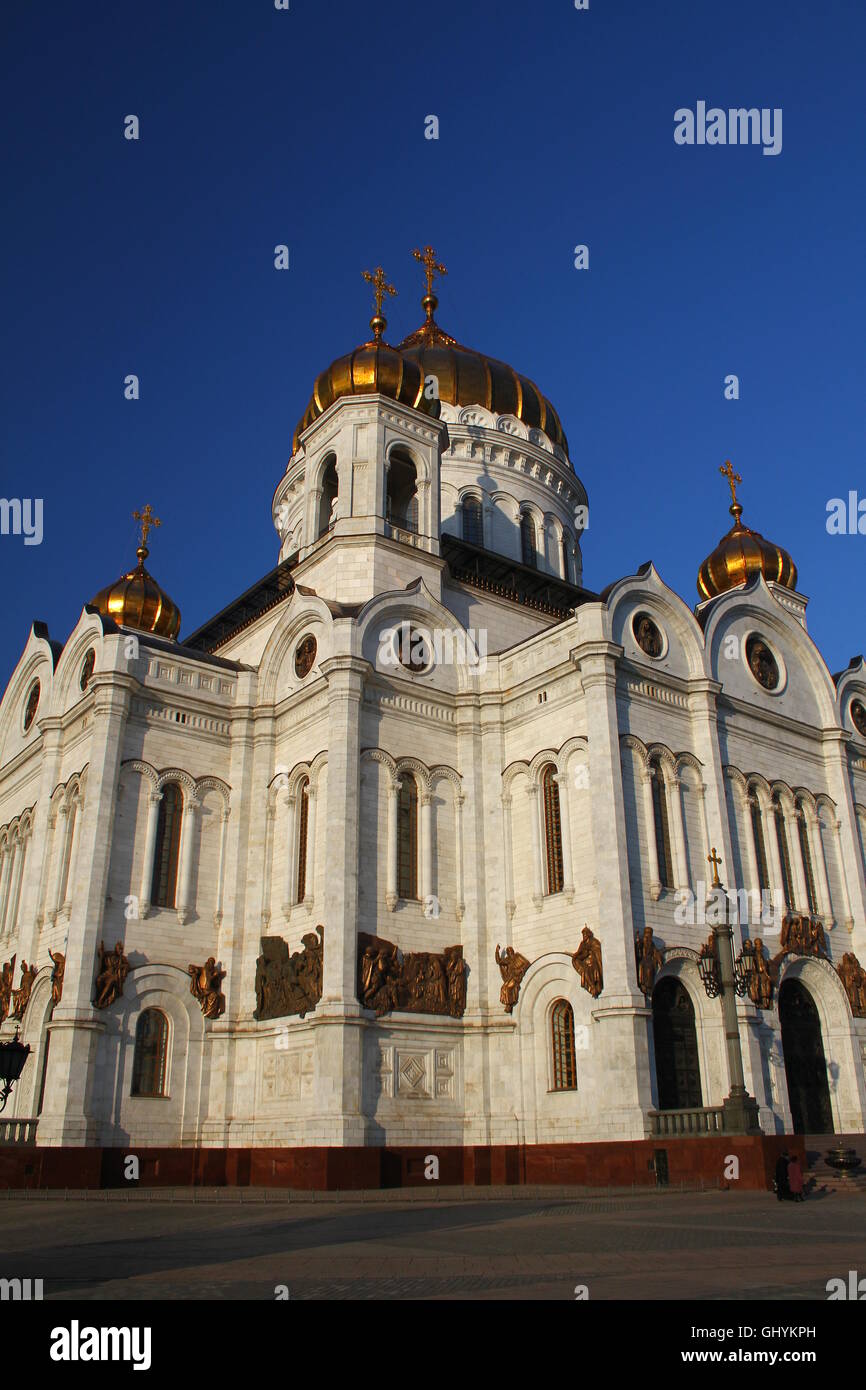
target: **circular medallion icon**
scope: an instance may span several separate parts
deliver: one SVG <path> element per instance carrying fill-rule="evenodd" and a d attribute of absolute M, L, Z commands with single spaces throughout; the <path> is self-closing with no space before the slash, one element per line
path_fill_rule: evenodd
<path fill-rule="evenodd" d="M 317 650 L 316 639 L 310 634 L 306 634 L 302 639 L 295 651 L 294 666 L 296 676 L 300 679 L 305 678 L 309 673 L 315 661 Z"/>
<path fill-rule="evenodd" d="M 766 690 L 773 691 L 780 685 L 780 673 L 778 664 L 772 652 L 764 640 L 753 633 L 746 641 L 746 656 L 749 668 L 756 681 Z"/>

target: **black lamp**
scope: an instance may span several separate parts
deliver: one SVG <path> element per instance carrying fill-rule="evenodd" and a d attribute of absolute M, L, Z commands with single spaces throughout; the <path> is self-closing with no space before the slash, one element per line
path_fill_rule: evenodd
<path fill-rule="evenodd" d="M 4 1109 L 15 1082 L 19 1079 L 31 1050 L 30 1044 L 25 1045 L 20 1042 L 18 1028 L 16 1027 L 15 1038 L 0 1045 L 0 1083 L 2 1087 L 0 1091 L 0 1113 Z"/>

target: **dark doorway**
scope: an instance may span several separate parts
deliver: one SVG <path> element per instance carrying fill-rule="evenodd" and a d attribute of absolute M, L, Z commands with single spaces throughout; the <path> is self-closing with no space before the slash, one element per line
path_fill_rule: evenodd
<path fill-rule="evenodd" d="M 688 992 L 676 978 L 666 978 L 659 983 L 653 992 L 652 1002 L 654 1043 L 659 1110 L 698 1108 L 703 1105 L 694 1009 Z"/>
<path fill-rule="evenodd" d="M 793 1128 L 796 1134 L 834 1133 L 826 1063 L 818 1011 L 810 992 L 797 979 L 782 983 L 779 996 L 779 1007 L 783 1050 Z"/>

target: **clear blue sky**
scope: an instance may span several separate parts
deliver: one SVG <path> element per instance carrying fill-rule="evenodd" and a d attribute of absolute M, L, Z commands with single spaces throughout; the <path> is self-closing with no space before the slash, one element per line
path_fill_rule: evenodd
<path fill-rule="evenodd" d="M 595 1 L 582 13 L 568 0 L 442 0 L 435 6 L 398 0 L 293 0 L 287 14 L 267 0 L 148 0 L 148 4 L 7 0 L 0 15 L 3 125 L 3 495 L 44 498 L 43 545 L 0 536 L 0 682 L 13 670 L 34 617 L 63 641 L 92 594 L 135 560 L 133 509 L 149 500 L 163 520 L 148 565 L 180 605 L 187 634 L 275 565 L 278 549 L 269 506 L 316 372 L 366 337 L 370 294 L 359 273 L 382 262 L 400 293 L 387 309 L 391 342 L 419 324 L 422 284 L 410 248 L 431 242 L 447 265 L 438 319 L 458 339 L 506 360 L 537 381 L 559 409 L 591 506 L 584 582 L 597 589 L 653 558 L 665 579 L 693 605 L 697 565 L 730 524 L 719 464 L 729 457 L 743 475 L 744 520 L 791 550 L 810 601 L 810 629 L 834 671 L 865 646 L 861 605 L 866 537 L 827 535 L 826 500 L 866 486 L 864 459 L 864 196 L 866 7 L 861 0 Z M 783 109 L 783 152 L 773 158 L 752 147 L 677 147 L 673 112 L 698 102 Z M 123 400 L 126 373 L 141 377 L 141 400 Z M 273 269 L 275 244 L 290 245 L 291 270 Z M 575 244 L 590 245 L 590 271 L 573 269 Z M 740 376 L 741 400 L 723 399 L 725 374 Z M 140 117 L 140 141 L 123 139 L 124 116 Z M 423 139 L 426 115 L 440 117 L 439 142 Z"/>

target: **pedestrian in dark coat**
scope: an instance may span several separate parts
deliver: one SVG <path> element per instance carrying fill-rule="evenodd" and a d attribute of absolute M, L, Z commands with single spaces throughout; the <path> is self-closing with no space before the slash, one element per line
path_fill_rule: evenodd
<path fill-rule="evenodd" d="M 789 1190 L 792 1200 L 801 1202 L 805 1200 L 803 1172 L 798 1158 L 795 1154 L 790 1160 L 787 1173 Z"/>

